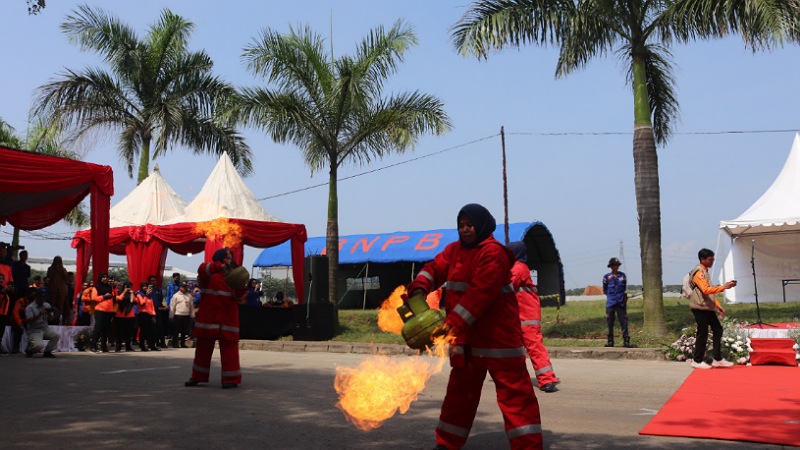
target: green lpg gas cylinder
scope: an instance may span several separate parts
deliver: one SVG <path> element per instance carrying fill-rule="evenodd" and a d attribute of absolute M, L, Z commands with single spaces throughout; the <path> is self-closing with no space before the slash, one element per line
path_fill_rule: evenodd
<path fill-rule="evenodd" d="M 440 311 L 429 307 L 427 303 L 425 295 L 417 295 L 407 299 L 409 300 L 397 309 L 404 323 L 401 333 L 408 346 L 413 349 L 422 350 L 428 347 L 432 346 L 432 337 L 434 331 L 442 327 L 444 323 L 444 319 Z"/>

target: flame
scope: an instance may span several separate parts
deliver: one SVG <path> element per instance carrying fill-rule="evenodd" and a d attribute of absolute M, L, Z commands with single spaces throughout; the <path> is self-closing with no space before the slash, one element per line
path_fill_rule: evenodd
<path fill-rule="evenodd" d="M 382 331 L 391 333 L 400 334 L 404 323 L 400 315 L 396 309 L 401 306 L 403 302 L 402 295 L 406 294 L 406 287 L 402 285 L 396 288 L 388 298 L 384 300 L 378 310 L 378 326 Z"/>
<path fill-rule="evenodd" d="M 227 218 L 219 218 L 206 222 L 198 222 L 195 227 L 195 231 L 203 234 L 209 239 L 217 239 L 222 238 L 223 242 L 223 247 L 232 247 L 241 243 L 242 239 L 242 227 L 237 223 L 232 222 Z"/>
<path fill-rule="evenodd" d="M 344 414 L 346 419 L 363 431 L 370 431 L 379 427 L 396 413 L 405 414 L 412 403 L 424 389 L 428 380 L 431 376 L 440 372 L 447 358 L 450 337 L 439 337 L 434 342 L 434 347 L 426 352 L 435 359 L 422 356 L 414 356 L 390 358 L 386 356 L 375 356 L 361 362 L 356 368 L 338 367 L 334 383 L 339 399 L 336 405 Z"/>

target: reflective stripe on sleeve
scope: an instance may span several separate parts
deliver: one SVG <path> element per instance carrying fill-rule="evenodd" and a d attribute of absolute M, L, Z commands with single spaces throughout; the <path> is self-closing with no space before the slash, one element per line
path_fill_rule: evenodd
<path fill-rule="evenodd" d="M 500 291 L 503 293 L 511 293 L 515 292 L 513 285 L 514 284 L 509 283 L 509 284 L 502 286 Z"/>
<path fill-rule="evenodd" d="M 440 420 L 437 426 L 438 429 L 445 432 L 464 438 L 468 438 L 470 430 L 451 424 L 444 422 Z"/>
<path fill-rule="evenodd" d="M 538 293 L 538 289 L 536 287 L 532 287 L 522 286 L 516 290 L 518 291 L 516 292 L 523 292 Z"/>
<path fill-rule="evenodd" d="M 449 355 L 456 355 L 463 354 L 465 353 L 465 349 L 463 345 L 453 345 L 449 347 Z"/>
<path fill-rule="evenodd" d="M 507 435 L 510 440 L 524 435 L 541 434 L 542 430 L 541 428 L 541 424 L 532 424 L 523 426 L 507 430 Z"/>
<path fill-rule="evenodd" d="M 474 348 L 474 346 L 471 350 L 472 355 L 481 357 L 494 358 L 507 358 L 514 357 L 525 356 L 525 347 L 511 348 L 490 349 L 484 348 Z"/>
<path fill-rule="evenodd" d="M 453 310 L 453 312 L 457 314 L 469 325 L 474 325 L 475 319 L 469 311 L 461 305 L 457 304 Z"/>
<path fill-rule="evenodd" d="M 541 326 L 541 321 L 539 320 L 523 320 L 525 321 L 521 321 L 521 326 L 531 325 L 534 326 Z"/>
<path fill-rule="evenodd" d="M 429 281 L 433 283 L 434 280 L 432 275 L 426 271 L 424 270 L 423 270 L 418 273 L 418 276 L 422 276 L 429 280 Z"/>
<path fill-rule="evenodd" d="M 543 367 L 535 371 L 535 375 L 537 376 L 548 372 L 553 371 L 553 370 L 552 366 L 548 366 L 550 365 Z"/>
<path fill-rule="evenodd" d="M 205 268 L 205 270 L 206 274 L 210 277 L 211 276 L 210 267 L 211 264 L 210 263 L 206 263 Z"/>
<path fill-rule="evenodd" d="M 200 289 L 200 292 L 205 294 L 221 296 L 231 297 L 233 293 L 226 291 L 215 290 L 209 289 Z"/>

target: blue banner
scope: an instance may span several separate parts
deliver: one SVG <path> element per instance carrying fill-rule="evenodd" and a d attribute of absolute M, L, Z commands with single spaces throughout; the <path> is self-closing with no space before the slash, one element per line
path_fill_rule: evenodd
<path fill-rule="evenodd" d="M 458 240 L 458 234 L 455 228 L 437 230 L 340 236 L 339 264 L 380 263 L 392 263 L 401 261 L 414 262 L 426 262 L 431 260 L 449 244 Z M 252 264 L 256 267 L 291 266 L 290 246 L 288 242 L 278 246 L 264 249 Z M 540 221 L 509 224 L 509 240 L 514 241 L 522 240 L 529 229 L 536 225 L 541 225 Z M 325 254 L 325 236 L 309 238 L 305 244 L 305 256 Z M 495 238 L 502 242 L 504 241 L 504 224 L 499 224 L 494 234 Z"/>

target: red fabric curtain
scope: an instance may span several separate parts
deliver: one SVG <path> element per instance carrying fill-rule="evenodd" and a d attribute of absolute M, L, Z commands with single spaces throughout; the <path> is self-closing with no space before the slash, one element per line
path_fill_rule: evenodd
<path fill-rule="evenodd" d="M 95 275 L 108 269 L 108 242 L 110 198 L 113 194 L 113 172 L 111 167 L 47 155 L 0 147 L 0 195 L 3 200 L 0 204 L 0 224 L 8 223 L 23 230 L 33 230 L 47 227 L 59 221 L 88 195 L 90 195 L 91 210 L 90 214 L 93 239 L 91 249 Z"/>
<path fill-rule="evenodd" d="M 140 283 L 148 280 L 151 275 L 155 275 L 160 283 L 162 278 L 167 254 L 167 249 L 161 241 L 155 240 L 151 240 L 148 242 L 137 242 L 131 239 L 126 246 L 126 253 L 130 280 L 133 284 L 134 288 L 138 289 Z"/>

